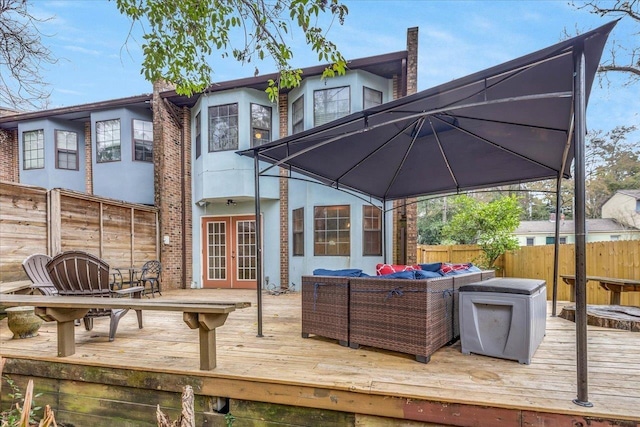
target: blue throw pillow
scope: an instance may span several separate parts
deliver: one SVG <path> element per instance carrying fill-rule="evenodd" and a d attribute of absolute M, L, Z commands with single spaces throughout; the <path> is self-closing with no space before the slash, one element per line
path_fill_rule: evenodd
<path fill-rule="evenodd" d="M 468 272 L 481 272 L 482 270 L 476 266 L 472 265 L 471 265 L 467 271 Z"/>
<path fill-rule="evenodd" d="M 414 271 L 415 277 L 417 279 L 426 279 L 430 278 L 443 277 L 438 272 L 432 271 L 416 270 L 418 271 Z"/>
<path fill-rule="evenodd" d="M 362 273 L 362 269 L 345 269 L 335 270 L 321 269 L 317 269 L 313 271 L 313 275 L 324 276 L 329 276 L 352 277 L 359 277 Z"/>
<path fill-rule="evenodd" d="M 442 263 L 443 262 L 434 262 L 436 263 L 420 264 L 419 264 L 422 270 L 424 271 L 437 272 L 441 269 Z"/>
<path fill-rule="evenodd" d="M 415 279 L 415 274 L 414 276 L 415 271 L 402 271 L 384 275 L 371 276 L 371 278 L 396 279 Z"/>

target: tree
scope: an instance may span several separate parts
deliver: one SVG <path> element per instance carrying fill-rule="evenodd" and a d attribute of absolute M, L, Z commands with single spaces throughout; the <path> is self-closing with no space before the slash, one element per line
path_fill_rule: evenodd
<path fill-rule="evenodd" d="M 456 207 L 457 212 L 445 226 L 442 231 L 444 237 L 457 244 L 477 244 L 482 248 L 483 256 L 478 262 L 482 267 L 493 268 L 496 261 L 501 254 L 508 250 L 514 250 L 518 248 L 518 241 L 512 234 L 518 226 L 520 221 L 521 208 L 515 195 L 498 198 L 488 203 L 482 203 L 469 196 L 457 196 L 453 202 Z"/>
<path fill-rule="evenodd" d="M 629 75 L 629 84 L 636 82 L 640 80 L 640 44 L 633 46 L 624 46 L 614 41 L 613 46 L 610 52 L 610 58 L 604 61 L 599 67 L 599 71 L 605 73 L 613 72 L 620 73 L 625 73 Z M 640 0 L 617 0 L 613 2 L 609 0 L 592 0 L 577 5 L 572 3 L 577 9 L 587 9 L 592 13 L 596 14 L 603 17 L 606 16 L 628 18 L 633 20 L 640 24 Z M 640 30 L 635 34 L 640 35 Z"/>
<path fill-rule="evenodd" d="M 35 18 L 28 10 L 26 0 L 0 0 L 0 105 L 19 110 L 29 107 L 41 108 L 46 105 L 50 94 L 41 74 L 44 65 L 56 63 L 48 48 L 42 44 L 42 35 L 37 28 L 37 24 L 49 20 Z"/>
<path fill-rule="evenodd" d="M 281 75 L 277 80 L 269 80 L 267 92 L 271 100 L 277 100 L 279 88 L 289 88 L 298 86 L 302 78 L 302 71 L 291 66 L 293 51 L 285 41 L 285 36 L 297 28 L 303 32 L 307 44 L 318 56 L 319 60 L 331 64 L 324 69 L 323 77 L 345 74 L 346 62 L 333 42 L 328 39 L 319 22 L 320 17 L 328 14 L 342 24 L 348 12 L 348 8 L 336 0 L 275 0 L 271 2 L 259 0 L 116 0 L 118 10 L 143 28 L 144 34 L 142 71 L 146 79 L 152 82 L 163 79 L 175 84 L 177 93 L 187 95 L 202 91 L 212 83 L 213 68 L 209 65 L 215 48 L 222 57 L 228 57 L 230 51 L 233 58 L 244 64 L 271 57 Z M 245 36 L 242 44 L 234 46 L 231 42 L 231 36 L 236 29 Z M 258 76 L 259 70 L 256 65 L 254 74 Z"/>

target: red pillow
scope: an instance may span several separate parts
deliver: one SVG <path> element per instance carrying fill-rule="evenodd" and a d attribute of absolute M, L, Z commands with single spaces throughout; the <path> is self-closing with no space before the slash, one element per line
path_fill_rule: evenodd
<path fill-rule="evenodd" d="M 421 267 L 418 265 L 398 265 L 380 264 L 376 264 L 376 271 L 377 275 L 383 275 L 390 274 L 398 272 L 409 271 L 421 270 Z"/>

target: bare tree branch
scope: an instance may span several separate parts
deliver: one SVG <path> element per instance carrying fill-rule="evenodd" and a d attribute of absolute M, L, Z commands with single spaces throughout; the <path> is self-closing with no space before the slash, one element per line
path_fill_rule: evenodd
<path fill-rule="evenodd" d="M 38 25 L 51 19 L 38 19 L 31 14 L 27 7 L 27 0 L 0 0 L 0 105 L 16 109 L 40 108 L 48 103 L 50 92 L 41 75 L 44 64 L 53 64 L 57 62 L 52 56 L 50 50 L 42 44 L 42 35 L 38 29 Z"/>

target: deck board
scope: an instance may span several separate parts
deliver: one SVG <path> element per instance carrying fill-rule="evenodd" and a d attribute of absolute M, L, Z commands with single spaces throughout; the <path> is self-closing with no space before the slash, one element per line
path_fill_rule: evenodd
<path fill-rule="evenodd" d="M 356 350 L 340 346 L 333 340 L 317 337 L 302 339 L 300 335 L 300 294 L 263 295 L 263 338 L 256 337 L 257 314 L 255 291 L 237 290 L 182 290 L 165 292 L 164 298 L 251 301 L 254 306 L 232 312 L 223 326 L 217 329 L 217 367 L 209 372 L 199 371 L 198 334 L 184 324 L 181 313 L 145 311 L 143 329 L 138 331 L 135 313 L 131 312 L 121 320 L 114 343 L 108 341 L 108 319 L 95 319 L 94 331 L 85 331 L 83 327 L 76 327 L 76 354 L 65 358 L 56 357 L 57 344 L 55 323 L 44 323 L 38 337 L 13 341 L 5 319 L 0 322 L 0 355 L 9 358 L 25 358 L 82 365 L 149 371 L 202 377 L 206 388 L 225 385 L 226 392 L 269 401 L 269 393 L 281 393 L 289 387 L 291 396 L 304 394 L 304 386 L 333 390 L 336 397 L 353 399 L 363 409 L 366 396 L 384 396 L 563 414 L 640 421 L 640 333 L 588 326 L 589 400 L 594 404 L 594 408 L 584 408 L 571 403 L 576 394 L 575 323 L 556 317 L 547 319 L 547 334 L 529 365 L 477 355 L 461 355 L 459 342 L 436 352 L 428 364 L 418 363 L 409 355 L 363 347 Z M 370 413 L 397 417 L 399 409 L 390 401 L 387 407 L 372 408 Z M 315 405 L 314 396 L 302 396 L 298 403 L 302 405 Z M 318 408 L 329 405 L 325 400 L 317 399 Z"/>

